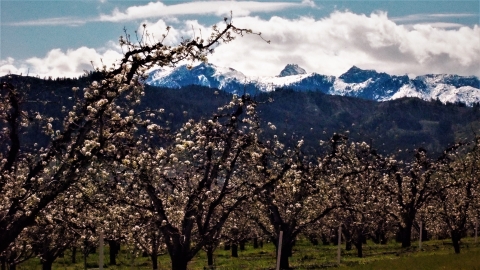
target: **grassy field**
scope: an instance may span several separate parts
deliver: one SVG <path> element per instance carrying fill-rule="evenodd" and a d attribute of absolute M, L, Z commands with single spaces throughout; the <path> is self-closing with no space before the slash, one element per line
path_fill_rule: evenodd
<path fill-rule="evenodd" d="M 337 269 L 386 269 L 390 270 L 401 269 L 480 269 L 480 243 L 474 243 L 473 239 L 463 239 L 461 254 L 454 254 L 453 249 L 448 240 L 443 241 L 439 240 L 424 242 L 421 250 L 414 246 L 408 249 L 402 249 L 398 243 L 391 243 L 387 245 L 379 245 L 369 242 L 364 247 L 364 258 L 357 258 L 355 249 L 348 251 L 342 250 L 342 258 L 340 266 L 336 264 L 337 246 L 313 246 L 307 241 L 299 240 L 294 249 L 294 253 L 290 260 L 291 267 L 295 269 L 320 269 L 324 268 Z M 245 251 L 239 251 L 239 258 L 232 258 L 229 251 L 225 251 L 222 247 L 218 248 L 214 255 L 215 269 L 275 269 L 275 250 L 273 244 L 266 244 L 261 248 L 255 249 L 247 244 Z M 149 258 L 138 257 L 133 259 L 128 250 L 122 249 L 117 260 L 117 266 L 106 266 L 105 269 L 126 270 L 142 270 L 151 269 Z M 54 269 L 63 270 L 84 270 L 83 259 L 79 253 L 76 264 L 70 264 L 68 252 L 64 258 L 59 258 L 54 264 Z M 203 269 L 207 266 L 206 252 L 201 252 L 189 263 L 189 269 Z M 42 269 L 38 259 L 32 259 L 16 267 L 20 270 Z M 166 254 L 159 256 L 159 269 L 170 269 L 170 258 Z M 87 269 L 98 267 L 98 254 L 90 254 L 87 258 Z M 105 262 L 108 263 L 108 256 L 106 256 Z M 105 254 L 108 255 L 108 246 Z"/>

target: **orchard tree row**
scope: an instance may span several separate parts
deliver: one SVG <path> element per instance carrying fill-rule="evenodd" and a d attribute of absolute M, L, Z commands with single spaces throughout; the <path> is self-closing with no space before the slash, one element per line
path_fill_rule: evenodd
<path fill-rule="evenodd" d="M 257 102 L 248 96 L 236 96 L 207 119 L 185 121 L 179 130 L 170 130 L 164 108 L 138 109 L 144 93 L 143 83 L 145 71 L 154 66 L 170 66 L 182 61 L 206 61 L 206 57 L 218 44 L 231 42 L 235 35 L 253 34 L 251 30 L 237 28 L 227 18 L 223 29 L 215 27 L 209 39 L 186 39 L 177 46 L 167 46 L 161 41 L 152 43 L 147 31 L 139 41 L 132 41 L 128 35 L 119 40 L 125 51 L 123 59 L 115 66 L 97 70 L 102 76 L 84 89 L 72 88 L 72 106 L 62 108 L 63 119 L 53 117 L 38 110 L 27 110 L 25 105 L 36 101 L 48 106 L 48 101 L 38 100 L 28 86 L 8 80 L 2 82 L 0 98 L 0 257 L 2 269 L 13 269 L 21 262 L 34 256 L 39 257 L 44 269 L 50 269 L 56 258 L 69 248 L 88 254 L 97 244 L 100 236 L 110 244 L 110 263 L 115 264 L 115 254 L 121 245 L 151 256 L 153 270 L 158 268 L 158 254 L 169 253 L 172 269 L 187 269 L 188 262 L 202 249 L 207 252 L 209 266 L 213 263 L 213 252 L 222 241 L 236 246 L 250 239 L 264 239 L 277 244 L 282 231 L 281 269 L 287 269 L 295 240 L 302 234 L 314 241 L 331 237 L 330 232 L 341 226 L 347 242 L 354 245 L 362 257 L 362 245 L 367 237 L 383 244 L 395 234 L 405 248 L 411 246 L 412 232 L 424 230 L 441 237 L 450 237 L 456 253 L 460 252 L 459 241 L 476 222 L 480 208 L 480 139 L 453 144 L 437 159 L 430 159 L 424 149 L 415 149 L 409 162 L 400 161 L 393 156 L 381 156 L 369 143 L 349 141 L 345 135 L 334 133 L 329 141 L 319 142 L 317 150 L 306 152 L 300 137 L 292 148 L 289 134 L 279 134 L 267 139 L 263 134 L 265 129 L 276 129 L 273 123 L 263 125 L 256 113 Z M 28 132 L 48 138 L 48 144 L 26 140 Z"/>

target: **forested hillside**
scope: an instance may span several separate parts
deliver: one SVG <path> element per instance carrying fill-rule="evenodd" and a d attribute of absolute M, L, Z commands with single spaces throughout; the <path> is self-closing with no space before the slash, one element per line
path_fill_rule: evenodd
<path fill-rule="evenodd" d="M 267 129 L 262 132 L 269 136 L 276 134 L 288 134 L 298 139 L 304 138 L 307 147 L 314 151 L 321 140 L 326 141 L 334 133 L 346 134 L 355 141 L 365 141 L 370 143 L 381 152 L 385 154 L 397 153 L 398 157 L 410 157 L 409 151 L 419 147 L 425 148 L 431 156 L 436 156 L 448 146 L 456 142 L 472 138 L 480 129 L 480 106 L 468 107 L 461 104 L 443 104 L 439 102 L 428 102 L 414 98 L 405 98 L 384 102 L 378 102 L 349 97 L 327 95 L 319 92 L 301 92 L 285 89 L 279 89 L 273 92 L 259 94 L 253 97 L 259 102 L 258 111 L 262 122 L 275 124 L 276 130 Z M 166 112 L 161 120 L 173 130 L 177 129 L 188 119 L 198 119 L 209 116 L 231 99 L 232 95 L 223 91 L 200 86 L 189 86 L 178 89 L 159 88 L 152 86 L 145 86 L 145 97 L 138 106 L 138 110 L 163 108 Z M 95 79 L 95 74 L 75 80 L 69 79 L 46 80 L 29 77 L 18 77 L 14 79 L 25 87 L 29 87 L 29 95 L 26 100 L 34 111 L 41 111 L 60 120 L 64 117 L 61 112 L 73 105 L 75 94 L 71 89 L 76 86 L 81 88 Z M 24 138 L 33 142 L 33 138 Z M 293 140 L 284 140 L 287 144 Z M 34 141 L 39 143 L 37 136 Z"/>
<path fill-rule="evenodd" d="M 262 93 L 253 98 L 259 102 L 258 111 L 262 122 L 275 124 L 276 130 L 267 129 L 263 131 L 269 135 L 278 134 L 295 134 L 297 139 L 303 138 L 308 146 L 315 148 L 321 140 L 327 140 L 334 133 L 344 133 L 354 140 L 371 142 L 375 148 L 384 153 L 389 154 L 402 150 L 401 156 L 411 156 L 407 151 L 420 147 L 427 149 L 431 155 L 436 155 L 449 145 L 457 141 L 474 138 L 474 132 L 480 131 L 480 110 L 479 106 L 469 107 L 458 104 L 449 104 L 445 105 L 439 102 L 428 102 L 414 98 L 405 98 L 397 100 L 384 102 L 378 102 L 348 97 L 326 95 L 319 92 L 300 92 L 289 90 L 278 90 L 270 93 Z M 178 89 L 157 88 L 149 86 L 146 90 L 146 98 L 143 106 L 152 107 L 159 106 L 166 110 L 173 126 L 179 127 L 180 123 L 191 118 L 197 118 L 208 115 L 231 98 L 230 94 L 214 89 L 197 86 L 191 86 Z"/>

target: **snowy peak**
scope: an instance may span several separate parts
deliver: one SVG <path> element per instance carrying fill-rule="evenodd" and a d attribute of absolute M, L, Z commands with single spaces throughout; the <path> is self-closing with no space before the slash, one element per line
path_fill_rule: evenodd
<path fill-rule="evenodd" d="M 280 72 L 279 77 L 284 77 L 288 76 L 305 74 L 307 73 L 304 69 L 300 67 L 296 64 L 287 64 L 284 69 Z"/>
<path fill-rule="evenodd" d="M 474 76 L 464 76 L 444 74 L 426 74 L 428 75 L 419 76 L 412 80 L 411 81 L 411 86 L 415 91 L 410 91 L 411 93 L 404 96 L 413 96 L 428 100 L 439 100 L 444 103 L 449 102 L 453 103 L 457 102 L 461 102 L 471 106 L 475 103 L 480 103 L 480 79 Z M 401 94 L 397 93 L 394 97 L 395 98 Z"/>
<path fill-rule="evenodd" d="M 243 73 L 231 68 L 218 67 L 209 63 L 200 63 L 200 64 L 189 68 L 185 65 L 179 66 L 171 70 L 166 71 L 160 69 L 151 71 L 146 81 L 147 84 L 155 86 L 171 88 L 179 88 L 190 85 L 199 85 L 207 87 L 221 89 L 230 92 L 234 92 L 239 89 L 243 89 L 243 85 L 246 81 L 246 77 Z"/>
<path fill-rule="evenodd" d="M 361 83 L 365 82 L 370 79 L 372 80 L 376 80 L 376 79 L 389 76 L 385 73 L 379 73 L 374 70 L 364 70 L 359 68 L 355 66 L 353 66 L 345 73 L 340 76 L 339 79 L 341 79 L 346 83 Z"/>
<path fill-rule="evenodd" d="M 409 84 L 409 79 L 407 75 L 401 76 L 392 76 L 385 73 L 379 73 L 374 70 L 364 70 L 354 66 L 345 73 L 340 76 L 335 82 L 334 89 L 329 93 L 332 94 L 345 95 L 380 101 L 388 100 L 406 84 Z"/>
<path fill-rule="evenodd" d="M 241 72 L 231 68 L 220 67 L 207 63 L 202 63 L 190 68 L 185 65 L 170 69 L 157 69 L 151 71 L 145 83 L 155 86 L 171 88 L 179 88 L 190 85 L 199 85 L 212 88 L 216 88 L 227 92 L 239 94 L 247 93 L 254 94 L 259 92 L 273 91 L 279 88 L 287 88 L 297 91 L 316 91 L 333 95 L 349 96 L 378 101 L 385 101 L 405 97 L 415 97 L 427 100 L 439 100 L 445 103 L 449 102 L 453 103 L 460 102 L 469 105 L 480 103 L 480 79 L 474 76 L 467 76 L 436 74 L 429 74 L 410 79 L 407 75 L 399 76 L 380 73 L 374 70 L 364 70 L 354 66 L 339 77 L 329 76 L 313 73 L 308 73 L 302 68 L 295 64 L 288 64 L 282 71 L 279 76 L 261 77 L 247 77 Z"/>

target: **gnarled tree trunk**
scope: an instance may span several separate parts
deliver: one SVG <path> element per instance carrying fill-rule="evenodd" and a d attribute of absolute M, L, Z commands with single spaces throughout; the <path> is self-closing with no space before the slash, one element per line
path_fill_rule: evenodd
<path fill-rule="evenodd" d="M 238 247 L 237 243 L 232 243 L 231 254 L 232 257 L 238 257 Z"/>
<path fill-rule="evenodd" d="M 118 254 L 119 249 L 120 245 L 121 244 L 117 242 L 119 241 L 113 240 L 108 240 L 109 248 L 110 248 L 109 253 L 109 264 L 112 265 L 116 265 L 116 257 Z"/>
<path fill-rule="evenodd" d="M 44 260 L 42 263 L 42 270 L 52 270 L 52 267 L 54 260 Z"/>
<path fill-rule="evenodd" d="M 451 232 L 451 236 L 452 242 L 454 249 L 455 253 L 458 254 L 460 253 L 460 238 L 461 240 L 460 232 L 457 230 L 452 230 Z"/>
<path fill-rule="evenodd" d="M 211 269 L 213 269 L 213 248 L 210 244 L 207 248 L 207 257 L 208 267 Z"/>

